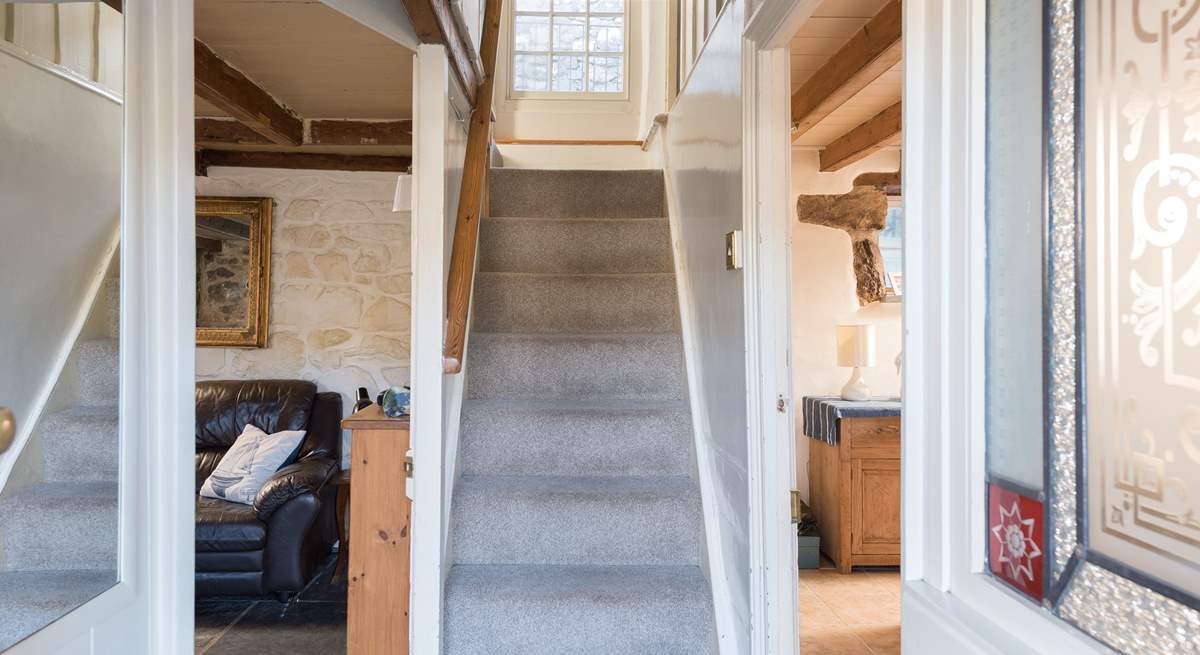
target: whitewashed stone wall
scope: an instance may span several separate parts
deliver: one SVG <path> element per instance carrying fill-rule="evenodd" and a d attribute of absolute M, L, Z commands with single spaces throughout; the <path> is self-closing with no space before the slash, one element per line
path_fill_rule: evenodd
<path fill-rule="evenodd" d="M 410 239 L 411 213 L 391 211 L 397 177 L 396 173 L 362 173 L 239 168 L 210 168 L 208 177 L 195 178 L 198 196 L 272 197 L 275 201 L 272 247 L 272 275 L 268 345 L 265 349 L 197 348 L 197 379 L 301 378 L 315 381 L 320 390 L 341 392 L 346 413 L 350 413 L 356 388 L 366 386 L 373 395 L 388 385 L 406 385 L 409 381 L 411 270 Z"/>

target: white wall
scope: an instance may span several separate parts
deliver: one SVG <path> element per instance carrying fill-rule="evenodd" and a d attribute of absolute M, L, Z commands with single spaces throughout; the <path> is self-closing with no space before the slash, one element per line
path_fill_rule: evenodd
<path fill-rule="evenodd" d="M 409 383 L 411 262 L 410 243 L 411 212 L 392 212 L 397 173 L 320 171 L 213 167 L 206 177 L 196 177 L 197 196 L 269 197 L 274 199 L 268 339 L 267 348 L 196 348 L 197 379 L 301 378 L 316 382 L 320 391 L 336 391 L 342 395 L 344 415 L 352 413 L 356 388 L 365 386 L 373 396 L 385 387 Z M 349 462 L 348 442 L 344 442 L 343 463 Z"/>
<path fill-rule="evenodd" d="M 670 116 L 665 141 L 668 192 L 693 409 L 700 480 L 705 507 L 709 571 L 716 598 L 718 625 L 724 643 L 744 645 L 749 643 L 749 502 L 743 273 L 724 269 L 724 234 L 742 227 L 742 120 L 741 73 L 743 13 L 741 0 L 732 0 L 714 30 Z"/>
<path fill-rule="evenodd" d="M 633 140 L 642 138 L 654 115 L 666 110 L 667 7 L 667 0 L 628 0 L 629 42 L 629 59 L 627 68 L 628 98 L 617 100 L 522 99 L 510 97 L 511 39 L 511 3 L 506 3 L 497 62 L 497 86 L 495 91 L 496 139 L 554 139 Z"/>
<path fill-rule="evenodd" d="M 117 237 L 120 210 L 122 106 L 114 100 L 18 58 L 5 49 L 0 51 L 0 184 L 0 309 L 0 405 L 11 407 L 18 421 L 17 445 L 0 459 L 0 486 L 35 424 L 90 308 L 91 299 L 106 268 Z"/>
<path fill-rule="evenodd" d="M 899 150 L 884 150 L 836 172 L 819 172 L 819 152 L 795 147 L 792 156 L 792 203 L 790 207 L 792 230 L 792 353 L 794 407 L 801 408 L 803 396 L 838 395 L 851 370 L 836 366 L 835 328 L 838 323 L 870 323 L 876 325 L 877 365 L 862 372 L 874 396 L 899 396 L 901 376 L 892 363 L 901 349 L 901 303 L 878 303 L 861 308 L 857 299 L 850 236 L 845 230 L 798 222 L 795 210 L 797 196 L 804 194 L 838 194 L 850 191 L 854 177 L 865 172 L 891 172 L 899 169 L 900 155 Z M 804 435 L 802 410 L 795 414 L 797 487 L 807 501 L 809 495 L 809 438 Z"/>

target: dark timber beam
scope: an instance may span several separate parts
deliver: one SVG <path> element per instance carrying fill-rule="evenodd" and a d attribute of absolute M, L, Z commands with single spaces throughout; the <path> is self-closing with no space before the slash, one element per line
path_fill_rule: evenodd
<path fill-rule="evenodd" d="M 412 120 L 384 120 L 378 121 L 354 120 L 314 119 L 306 121 L 305 144 L 310 145 L 364 146 L 410 146 L 412 142 Z"/>
<path fill-rule="evenodd" d="M 195 61 L 195 94 L 228 113 L 250 129 L 266 138 L 272 143 L 283 145 L 300 145 L 303 140 L 303 121 L 253 81 L 218 57 L 210 48 L 197 39 L 194 43 Z"/>
<path fill-rule="evenodd" d="M 196 164 L 196 174 L 202 176 L 207 175 L 208 168 L 215 166 L 320 170 L 409 172 L 412 163 L 411 157 L 403 156 L 368 155 L 352 155 L 298 152 L 278 152 L 205 150 L 197 151 Z"/>
<path fill-rule="evenodd" d="M 477 91 L 484 78 L 482 65 L 457 5 L 448 0 L 402 0 L 419 39 L 423 43 L 444 45 L 455 75 L 472 107 L 476 106 Z"/>
<path fill-rule="evenodd" d="M 119 12 L 122 12 L 123 10 L 122 6 L 123 4 L 122 0 L 100 0 L 105 4 L 109 6 Z"/>
<path fill-rule="evenodd" d="M 902 13 L 900 0 L 893 0 L 856 34 L 792 96 L 793 141 L 801 136 L 873 81 L 900 61 L 902 53 L 901 40 Z"/>
<path fill-rule="evenodd" d="M 864 158 L 888 145 L 896 145 L 900 143 L 902 120 L 901 103 L 896 103 L 829 144 L 820 153 L 820 170 L 824 172 L 835 171 Z"/>
<path fill-rule="evenodd" d="M 349 146 L 409 146 L 412 142 L 412 122 L 408 120 L 372 120 L 306 119 L 304 123 L 302 145 Z M 220 148 L 227 145 L 269 145 L 273 142 L 236 120 L 213 118 L 196 118 L 195 123 L 195 138 L 198 146 Z"/>

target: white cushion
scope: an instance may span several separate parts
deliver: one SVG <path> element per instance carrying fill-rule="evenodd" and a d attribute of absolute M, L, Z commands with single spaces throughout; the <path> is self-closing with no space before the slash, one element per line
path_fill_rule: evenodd
<path fill-rule="evenodd" d="M 255 426 L 248 424 L 201 487 L 200 495 L 245 504 L 252 504 L 259 490 L 299 446 L 307 431 L 282 431 L 269 435 Z"/>

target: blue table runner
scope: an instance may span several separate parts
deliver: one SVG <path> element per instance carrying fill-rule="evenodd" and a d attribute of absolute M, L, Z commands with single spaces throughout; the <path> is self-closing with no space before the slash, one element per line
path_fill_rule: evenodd
<path fill-rule="evenodd" d="M 817 397 L 805 396 L 803 400 L 803 431 L 806 436 L 836 446 L 840 440 L 840 422 L 842 418 L 899 416 L 901 412 L 901 401 L 897 398 L 883 398 L 864 401 L 849 401 L 836 397 Z"/>

